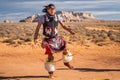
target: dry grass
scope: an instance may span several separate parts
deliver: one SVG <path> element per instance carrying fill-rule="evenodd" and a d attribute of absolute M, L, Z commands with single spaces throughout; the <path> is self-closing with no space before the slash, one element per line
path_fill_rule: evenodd
<path fill-rule="evenodd" d="M 60 27 L 59 26 L 59 31 L 60 35 L 64 36 L 65 40 L 69 42 L 69 43 L 77 41 L 80 41 L 81 44 L 85 43 L 86 40 L 89 40 L 95 43 L 98 42 L 102 42 L 109 38 L 111 40 L 116 42 L 120 42 L 120 22 L 118 21 L 100 21 L 96 22 L 81 22 L 77 23 L 73 22 L 69 23 L 64 23 L 76 33 L 75 36 L 71 36 L 68 32 L 64 30 Z M 33 37 L 35 29 L 37 25 L 37 23 L 0 23 L 0 36 L 1 40 L 0 41 L 4 43 L 8 43 L 7 44 L 15 46 L 15 47 L 21 45 L 26 44 L 28 43 L 29 45 L 29 42 L 33 41 Z M 41 40 L 42 37 L 42 29 L 40 29 L 39 36 Z"/>

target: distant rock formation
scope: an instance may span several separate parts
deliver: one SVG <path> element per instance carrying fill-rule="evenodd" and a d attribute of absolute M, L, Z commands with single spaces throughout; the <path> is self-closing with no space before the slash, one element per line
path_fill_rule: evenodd
<path fill-rule="evenodd" d="M 20 22 L 37 22 L 39 18 L 40 15 L 38 14 L 34 14 L 36 15 L 33 15 L 19 21 Z"/>
<path fill-rule="evenodd" d="M 12 21 L 8 19 L 7 19 L 2 22 L 6 23 L 12 23 Z"/>
<path fill-rule="evenodd" d="M 79 12 L 65 11 L 57 11 L 56 14 L 63 18 L 63 21 L 66 22 L 75 22 L 86 21 L 97 20 L 93 15 L 92 13 L 83 12 Z M 37 22 L 39 19 L 40 15 L 38 14 L 34 14 L 36 15 L 33 15 L 19 21 L 20 22 Z"/>
<path fill-rule="evenodd" d="M 55 13 L 59 15 L 63 18 L 64 22 L 76 22 L 83 21 L 85 19 L 95 19 L 95 18 L 92 13 L 81 12 L 77 12 L 67 11 L 68 12 L 64 11 L 58 11 Z"/>

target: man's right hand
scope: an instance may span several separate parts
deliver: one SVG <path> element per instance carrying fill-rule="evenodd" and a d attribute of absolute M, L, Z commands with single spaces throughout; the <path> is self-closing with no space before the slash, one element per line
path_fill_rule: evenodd
<path fill-rule="evenodd" d="M 37 39 L 34 39 L 34 44 L 38 43 L 37 42 Z"/>

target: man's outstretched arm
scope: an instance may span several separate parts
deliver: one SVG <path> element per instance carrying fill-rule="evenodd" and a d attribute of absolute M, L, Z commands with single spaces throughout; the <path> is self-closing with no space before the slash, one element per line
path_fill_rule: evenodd
<path fill-rule="evenodd" d="M 73 35 L 75 34 L 71 29 L 65 26 L 63 22 L 59 22 L 62 27 Z"/>

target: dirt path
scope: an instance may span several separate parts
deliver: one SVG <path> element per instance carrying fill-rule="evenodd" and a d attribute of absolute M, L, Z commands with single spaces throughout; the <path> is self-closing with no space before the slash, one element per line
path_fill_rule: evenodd
<path fill-rule="evenodd" d="M 99 47 L 95 45 L 91 44 L 90 47 L 80 46 L 76 46 L 76 44 L 68 44 L 69 47 L 68 48 L 75 54 L 73 61 L 70 63 L 75 66 L 74 70 L 70 70 L 64 66 L 62 61 L 56 63 L 56 69 L 55 74 L 56 78 L 51 80 L 101 80 L 105 79 L 112 80 L 120 80 L 120 46 L 117 44 L 112 44 L 111 46 L 107 46 Z M 44 68 L 44 63 L 37 58 L 33 53 L 33 51 L 31 47 L 29 46 L 23 46 L 14 48 L 3 44 L 1 44 L 0 47 L 0 80 L 49 80 L 47 72 Z M 44 50 L 43 49 L 36 47 L 37 56 L 39 55 L 41 59 L 45 59 L 47 57 L 43 55 Z M 55 59 L 57 60 L 61 58 L 61 54 L 55 54 Z"/>

